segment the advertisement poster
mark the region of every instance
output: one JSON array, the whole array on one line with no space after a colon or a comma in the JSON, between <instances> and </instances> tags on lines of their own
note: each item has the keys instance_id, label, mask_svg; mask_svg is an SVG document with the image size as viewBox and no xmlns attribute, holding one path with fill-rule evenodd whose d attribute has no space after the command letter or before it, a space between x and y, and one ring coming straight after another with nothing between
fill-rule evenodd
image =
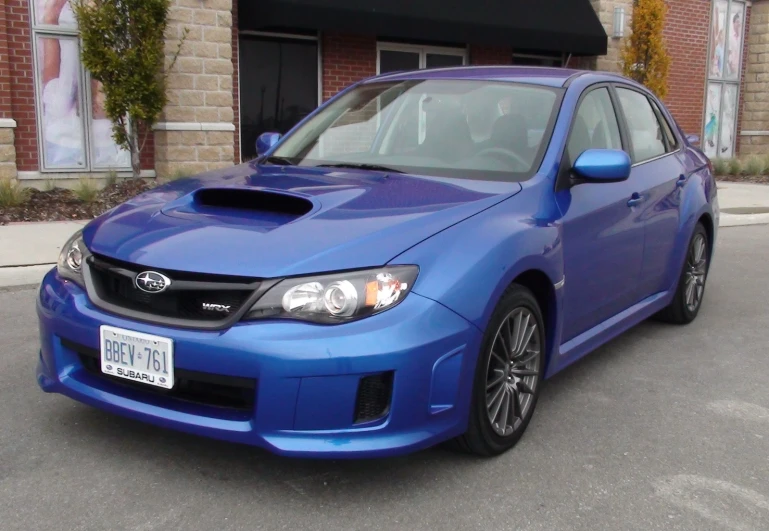
<instances>
[{"instance_id":1,"label":"advertisement poster","mask_svg":"<svg viewBox=\"0 0 769 531\"><path fill-rule=\"evenodd\" d=\"M732 80L738 80L740 73L740 60L743 43L743 39L744 15L745 5L741 3L733 2L731 8L729 15L728 28L728 55L726 63L726 78Z\"/></svg>"},{"instance_id":2,"label":"advertisement poster","mask_svg":"<svg viewBox=\"0 0 769 531\"><path fill-rule=\"evenodd\" d=\"M709 75L713 78L722 78L724 73L725 63L726 43L727 27L726 29L727 4L726 0L717 0L713 5L713 14L711 28L711 45L709 65Z\"/></svg>"},{"instance_id":3,"label":"advertisement poster","mask_svg":"<svg viewBox=\"0 0 769 531\"><path fill-rule=\"evenodd\" d=\"M707 93L705 123L705 132L703 146L703 150L708 157L715 158L718 152L718 139L720 114L721 92L721 84L709 83Z\"/></svg>"},{"instance_id":4,"label":"advertisement poster","mask_svg":"<svg viewBox=\"0 0 769 531\"><path fill-rule=\"evenodd\" d=\"M721 128L720 139L720 143L718 156L722 158L729 158L733 156L734 152L734 141L737 99L737 85L726 84L723 88L722 108L720 130Z\"/></svg>"},{"instance_id":5,"label":"advertisement poster","mask_svg":"<svg viewBox=\"0 0 769 531\"><path fill-rule=\"evenodd\" d=\"M47 37L37 36L38 75L42 116L42 136L45 167L53 169L76 168L85 168L86 161L83 128L80 112L82 93L78 39L74 37Z\"/></svg>"},{"instance_id":6,"label":"advertisement poster","mask_svg":"<svg viewBox=\"0 0 769 531\"><path fill-rule=\"evenodd\" d=\"M41 130L44 167L48 169L84 169L88 167L90 150L90 167L95 169L124 168L130 167L130 153L117 147L112 137L112 125L104 110L104 96L101 83L93 79L84 85L85 74L80 59L79 41L73 32L76 28L76 21L69 0L35 0L35 21L37 25L59 27L63 33L73 33L69 35L38 34L36 38L37 60L38 98L41 105ZM91 134L86 136L86 123ZM90 142L85 141L90 136Z\"/></svg>"}]
</instances>

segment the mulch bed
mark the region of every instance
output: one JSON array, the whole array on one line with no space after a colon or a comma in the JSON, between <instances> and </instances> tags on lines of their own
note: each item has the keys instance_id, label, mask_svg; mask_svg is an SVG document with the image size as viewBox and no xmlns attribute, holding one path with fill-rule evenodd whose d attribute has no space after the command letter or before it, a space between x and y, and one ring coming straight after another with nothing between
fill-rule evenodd
<instances>
[{"instance_id":1,"label":"mulch bed","mask_svg":"<svg viewBox=\"0 0 769 531\"><path fill-rule=\"evenodd\" d=\"M727 175L723 176L717 176L716 181L731 182L747 183L758 184L769 184L769 175L741 176L743 175Z\"/></svg>"},{"instance_id":2,"label":"mulch bed","mask_svg":"<svg viewBox=\"0 0 769 531\"><path fill-rule=\"evenodd\" d=\"M55 188L49 191L31 190L28 200L21 205L13 207L0 207L0 226L12 222L45 221L89 220L151 188L153 186L141 179L127 179L112 184L99 191L95 200L89 203L83 202L70 190Z\"/></svg>"}]
</instances>

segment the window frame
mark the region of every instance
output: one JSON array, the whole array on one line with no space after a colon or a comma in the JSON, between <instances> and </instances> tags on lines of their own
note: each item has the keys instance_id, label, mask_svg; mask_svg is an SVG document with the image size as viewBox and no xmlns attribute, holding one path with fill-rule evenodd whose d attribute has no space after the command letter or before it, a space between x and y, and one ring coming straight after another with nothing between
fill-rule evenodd
<instances>
[{"instance_id":1,"label":"window frame","mask_svg":"<svg viewBox=\"0 0 769 531\"><path fill-rule=\"evenodd\" d=\"M468 48L436 46L378 41L376 49L376 74L381 75L381 51L387 51L419 54L419 65L418 70L426 69L426 59L428 54L454 56L462 58L462 67L468 64Z\"/></svg>"},{"instance_id":2,"label":"window frame","mask_svg":"<svg viewBox=\"0 0 769 531\"><path fill-rule=\"evenodd\" d=\"M610 101L617 123L621 146L622 150L626 150L626 139L623 133L622 124L617 109L618 102L615 102L615 97L613 93L612 88L609 83L601 83L596 85L592 85L581 94L576 106L571 122L566 142L564 149L569 162L572 167L576 161L572 161L568 153L569 144L571 139L576 119L585 99L593 92L602 89L606 89L609 96Z\"/></svg>"},{"instance_id":3,"label":"window frame","mask_svg":"<svg viewBox=\"0 0 769 531\"><path fill-rule=\"evenodd\" d=\"M77 26L63 25L37 24L37 0L29 0L30 18L30 29L32 44L32 62L35 108L35 119L37 132L39 171L46 174L69 174L75 172L87 173L113 171L131 171L130 157L126 166L100 166L95 164L95 143L92 125L93 117L92 105L93 101L93 95L91 89L91 76L79 59L78 78L81 98L78 104L79 119L81 124L81 135L84 158L84 165L46 167L45 132L43 119L42 82L39 71L40 66L38 38L69 39L76 41L79 54L82 46L79 29Z\"/></svg>"},{"instance_id":4,"label":"window frame","mask_svg":"<svg viewBox=\"0 0 769 531\"><path fill-rule=\"evenodd\" d=\"M680 151L682 144L679 138L676 136L678 143L678 149L674 150L669 150L666 136L662 130L662 124L659 122L660 116L655 108L654 101L650 94L634 86L623 83L612 83L612 87L616 94L617 104L622 115L622 124L626 129L626 133L630 149L629 153L633 162L632 167L634 167L651 162L676 153ZM634 147L632 143L632 138L629 125L617 91L620 89L625 89L639 94L643 96L649 104L662 133L663 139L663 145L665 150L662 154L642 160L637 160ZM674 135L676 134L671 127ZM670 124L666 119L666 123Z\"/></svg>"}]
</instances>

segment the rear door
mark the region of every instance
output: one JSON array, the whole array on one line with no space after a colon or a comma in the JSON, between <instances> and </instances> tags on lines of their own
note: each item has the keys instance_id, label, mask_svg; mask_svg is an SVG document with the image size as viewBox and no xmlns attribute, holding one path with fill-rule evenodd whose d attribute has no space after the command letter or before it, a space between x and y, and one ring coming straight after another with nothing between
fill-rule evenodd
<instances>
[{"instance_id":1,"label":"rear door","mask_svg":"<svg viewBox=\"0 0 769 531\"><path fill-rule=\"evenodd\" d=\"M681 155L681 141L677 138L658 105L645 94L628 86L616 85L616 91L622 112L622 120L630 143L633 166L630 178L639 185L641 194L640 215L644 225L644 251L639 286L641 299L669 289L674 280L671 275L675 276L670 265L674 255L675 240L680 226L680 206L681 190L687 179Z\"/></svg>"}]
</instances>

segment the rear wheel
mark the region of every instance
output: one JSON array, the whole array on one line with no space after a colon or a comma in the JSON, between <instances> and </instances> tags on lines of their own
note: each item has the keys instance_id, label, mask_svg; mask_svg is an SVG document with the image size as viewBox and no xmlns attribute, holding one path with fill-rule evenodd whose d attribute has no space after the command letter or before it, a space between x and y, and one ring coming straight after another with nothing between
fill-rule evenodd
<instances>
[{"instance_id":1,"label":"rear wheel","mask_svg":"<svg viewBox=\"0 0 769 531\"><path fill-rule=\"evenodd\" d=\"M677 324L687 324L692 322L698 314L704 297L705 287L709 268L710 248L707 232L702 224L698 223L690 241L685 262L680 276L676 293L670 305L659 314L660 319Z\"/></svg>"},{"instance_id":2,"label":"rear wheel","mask_svg":"<svg viewBox=\"0 0 769 531\"><path fill-rule=\"evenodd\" d=\"M486 331L476 370L468 431L456 439L456 444L461 450L484 456L498 455L513 447L523 434L531 418L539 395L544 367L545 333L541 311L532 293L523 286L513 284L506 292L494 312Z\"/></svg>"}]
</instances>

